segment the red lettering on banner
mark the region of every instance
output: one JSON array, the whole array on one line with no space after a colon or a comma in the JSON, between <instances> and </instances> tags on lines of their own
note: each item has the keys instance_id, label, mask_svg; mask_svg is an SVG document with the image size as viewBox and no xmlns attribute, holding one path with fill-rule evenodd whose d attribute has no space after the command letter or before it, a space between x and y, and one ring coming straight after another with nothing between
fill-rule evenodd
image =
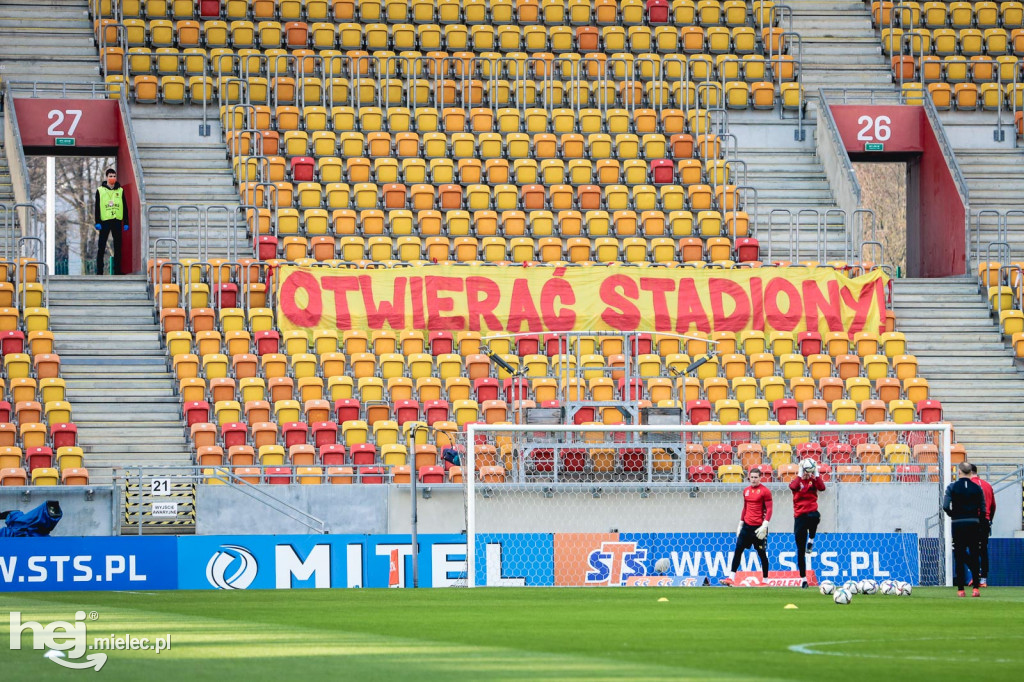
<instances>
[{"instance_id":1,"label":"red lettering on banner","mask_svg":"<svg viewBox=\"0 0 1024 682\"><path fill-rule=\"evenodd\" d=\"M396 277L394 281L393 301L381 300L378 306L374 301L372 287L372 278L367 275L359 277L361 291L366 312L368 326L374 329L383 329L386 323L392 328L398 330L405 329L405 319L406 277Z\"/></svg>"},{"instance_id":2,"label":"red lettering on banner","mask_svg":"<svg viewBox=\"0 0 1024 682\"><path fill-rule=\"evenodd\" d=\"M282 281L278 305L285 316L293 325L307 327L314 327L319 324L322 314L322 300L320 284L314 276L308 273L300 271L293 271L290 276ZM300 307L296 299L299 289L307 291L308 303L304 308Z\"/></svg>"},{"instance_id":3,"label":"red lettering on banner","mask_svg":"<svg viewBox=\"0 0 1024 682\"><path fill-rule=\"evenodd\" d=\"M542 332L543 328L539 314L535 306L529 286L529 281L524 278L518 278L513 282L507 328L510 333L522 333L525 322L527 332Z\"/></svg>"},{"instance_id":4,"label":"red lettering on banner","mask_svg":"<svg viewBox=\"0 0 1024 682\"><path fill-rule=\"evenodd\" d=\"M841 292L843 300L854 312L854 318L848 330L851 337L858 332L862 331L874 302L876 291L875 287L882 287L882 280L878 279L873 282L869 282L863 285L859 294L855 294L850 288L843 288Z\"/></svg>"},{"instance_id":5,"label":"red lettering on banner","mask_svg":"<svg viewBox=\"0 0 1024 682\"><path fill-rule=\"evenodd\" d=\"M628 331L637 329L641 319L640 309L632 302L638 298L639 292L637 282L631 277L624 275L612 275L605 278L600 287L600 298L608 307L601 314L601 319L613 329Z\"/></svg>"},{"instance_id":6,"label":"red lettering on banner","mask_svg":"<svg viewBox=\"0 0 1024 682\"><path fill-rule=\"evenodd\" d=\"M710 278L709 283L712 313L714 320L714 330L719 331L741 331L747 327L750 317L750 302L747 294L738 282L722 278ZM733 312L728 314L725 311L725 296L731 297L733 304Z\"/></svg>"},{"instance_id":7,"label":"red lettering on banner","mask_svg":"<svg viewBox=\"0 0 1024 682\"><path fill-rule=\"evenodd\" d=\"M886 304L885 285L882 279L875 281L876 302L879 312L879 334L886 332Z\"/></svg>"},{"instance_id":8,"label":"red lettering on banner","mask_svg":"<svg viewBox=\"0 0 1024 682\"><path fill-rule=\"evenodd\" d=\"M480 331L487 329L493 331L502 331L504 327L499 319L494 313L500 301L501 293L498 284L488 277L470 276L466 280L467 307L468 311L467 320L469 330Z\"/></svg>"},{"instance_id":9,"label":"red lettering on banner","mask_svg":"<svg viewBox=\"0 0 1024 682\"><path fill-rule=\"evenodd\" d=\"M357 276L325 276L321 278L322 287L334 292L336 316L336 327L340 330L348 330L353 328L347 296L348 292L354 292L360 290Z\"/></svg>"},{"instance_id":10,"label":"red lettering on banner","mask_svg":"<svg viewBox=\"0 0 1024 682\"><path fill-rule=\"evenodd\" d=\"M751 306L752 310L751 315L751 324L752 330L759 331L764 331L765 326L764 313L764 307L763 284L762 279L758 277L752 277L749 282Z\"/></svg>"},{"instance_id":11,"label":"red lettering on banner","mask_svg":"<svg viewBox=\"0 0 1024 682\"><path fill-rule=\"evenodd\" d=\"M803 308L799 292L793 283L781 277L775 277L768 282L765 291L765 320L768 326L777 331L792 331L796 329L803 317ZM785 294L788 300L788 305L784 313L779 303L778 298L780 294Z\"/></svg>"},{"instance_id":12,"label":"red lettering on banner","mask_svg":"<svg viewBox=\"0 0 1024 682\"><path fill-rule=\"evenodd\" d=\"M838 281L832 280L825 282L828 293L827 297L815 280L805 280L802 284L807 330L812 331L818 331L819 318L824 319L829 331L843 331L843 324L841 310L841 296Z\"/></svg>"},{"instance_id":13,"label":"red lettering on banner","mask_svg":"<svg viewBox=\"0 0 1024 682\"><path fill-rule=\"evenodd\" d=\"M426 329L425 310L424 306L423 277L411 277L409 282L410 290L410 305L413 316L413 327L416 329Z\"/></svg>"},{"instance_id":14,"label":"red lettering on banner","mask_svg":"<svg viewBox=\"0 0 1024 682\"><path fill-rule=\"evenodd\" d=\"M465 317L456 315L452 316L441 315L442 313L455 310L456 304L454 298L443 296L441 292L462 292L464 288L464 278L457 277L427 276L426 285L427 328L432 331L445 330L460 330L465 329Z\"/></svg>"},{"instance_id":15,"label":"red lettering on banner","mask_svg":"<svg viewBox=\"0 0 1024 682\"><path fill-rule=\"evenodd\" d=\"M651 292L654 315L654 325L656 331L670 332L672 330L671 317L667 302L667 294L675 290L675 284L672 280L664 278L640 278L640 290Z\"/></svg>"},{"instance_id":16,"label":"red lettering on banner","mask_svg":"<svg viewBox=\"0 0 1024 682\"><path fill-rule=\"evenodd\" d=\"M711 325L707 314L702 305L695 283L692 279L680 279L677 303L677 310L676 333L683 334L689 333L691 326L696 327L696 331L710 333Z\"/></svg>"},{"instance_id":17,"label":"red lettering on banner","mask_svg":"<svg viewBox=\"0 0 1024 682\"><path fill-rule=\"evenodd\" d=\"M556 272L556 278L550 279L542 285L540 303L545 327L550 331L558 331L573 330L576 320L576 313L571 307L576 301L575 293L570 283L559 278L564 272L564 268L559 268ZM558 312L555 307L556 300L563 305L562 309Z\"/></svg>"}]
</instances>

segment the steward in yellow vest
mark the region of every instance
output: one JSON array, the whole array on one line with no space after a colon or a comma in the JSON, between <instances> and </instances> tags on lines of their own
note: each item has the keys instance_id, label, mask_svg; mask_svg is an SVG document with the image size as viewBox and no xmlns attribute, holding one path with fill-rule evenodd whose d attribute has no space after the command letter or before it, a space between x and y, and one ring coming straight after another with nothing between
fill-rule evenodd
<instances>
[{"instance_id":1,"label":"steward in yellow vest","mask_svg":"<svg viewBox=\"0 0 1024 682\"><path fill-rule=\"evenodd\" d=\"M120 274L121 262L122 233L129 231L129 225L125 223L126 211L124 191L118 182L116 170L110 168L105 171L105 182L97 188L95 199L95 228L99 233L96 260L96 273L103 275L107 239L111 238L114 254L114 274Z\"/></svg>"}]
</instances>

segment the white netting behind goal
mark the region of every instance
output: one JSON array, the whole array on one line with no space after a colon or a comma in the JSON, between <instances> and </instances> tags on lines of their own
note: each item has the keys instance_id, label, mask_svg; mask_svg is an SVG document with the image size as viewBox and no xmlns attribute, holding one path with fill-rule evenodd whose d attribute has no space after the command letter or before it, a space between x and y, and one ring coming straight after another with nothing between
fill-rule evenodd
<instances>
[{"instance_id":1,"label":"white netting behind goal","mask_svg":"<svg viewBox=\"0 0 1024 682\"><path fill-rule=\"evenodd\" d=\"M717 584L730 567L749 469L756 466L773 497L773 513L767 545L770 568L781 584L791 584L797 574L792 491L787 487L805 457L818 461L827 489L819 494L820 522L813 555L806 559L813 580L894 579L919 584L945 584L948 542L940 504L944 481L949 481L949 425L882 424L849 426L550 426L473 425L469 426L464 469L477 474L465 477L470 586L611 586L658 582L662 584ZM754 551L744 554L739 575L762 569ZM656 571L660 559L667 559L667 571Z\"/></svg>"}]
</instances>

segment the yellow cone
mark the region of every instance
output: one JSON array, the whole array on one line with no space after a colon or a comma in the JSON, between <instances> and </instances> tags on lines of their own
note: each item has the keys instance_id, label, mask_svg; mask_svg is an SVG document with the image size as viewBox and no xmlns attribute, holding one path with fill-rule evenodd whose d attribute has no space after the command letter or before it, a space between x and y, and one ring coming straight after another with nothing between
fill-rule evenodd
<instances>
[{"instance_id":1,"label":"yellow cone","mask_svg":"<svg viewBox=\"0 0 1024 682\"><path fill-rule=\"evenodd\" d=\"M784 605L784 609L789 610L794 609L798 609L798 606L792 603L791 603Z\"/></svg>"},{"instance_id":2,"label":"yellow cone","mask_svg":"<svg viewBox=\"0 0 1024 682\"><path fill-rule=\"evenodd\" d=\"M662 597L657 600L659 602L668 602L669 600L669 599L665 597Z\"/></svg>"}]
</instances>

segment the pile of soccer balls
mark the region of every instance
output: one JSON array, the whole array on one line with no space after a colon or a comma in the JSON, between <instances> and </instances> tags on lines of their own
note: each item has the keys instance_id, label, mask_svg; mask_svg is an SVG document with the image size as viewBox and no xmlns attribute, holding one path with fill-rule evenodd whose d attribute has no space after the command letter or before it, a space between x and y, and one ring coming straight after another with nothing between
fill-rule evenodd
<instances>
[{"instance_id":1,"label":"pile of soccer balls","mask_svg":"<svg viewBox=\"0 0 1024 682\"><path fill-rule=\"evenodd\" d=\"M832 595L834 603L843 605L851 603L854 595L859 593L868 595L879 593L892 596L910 596L912 592L912 587L909 583L902 581L885 580L879 583L871 579L867 579L859 581L847 581L841 585L837 585L831 581L823 581L818 585L822 595Z\"/></svg>"}]
</instances>

